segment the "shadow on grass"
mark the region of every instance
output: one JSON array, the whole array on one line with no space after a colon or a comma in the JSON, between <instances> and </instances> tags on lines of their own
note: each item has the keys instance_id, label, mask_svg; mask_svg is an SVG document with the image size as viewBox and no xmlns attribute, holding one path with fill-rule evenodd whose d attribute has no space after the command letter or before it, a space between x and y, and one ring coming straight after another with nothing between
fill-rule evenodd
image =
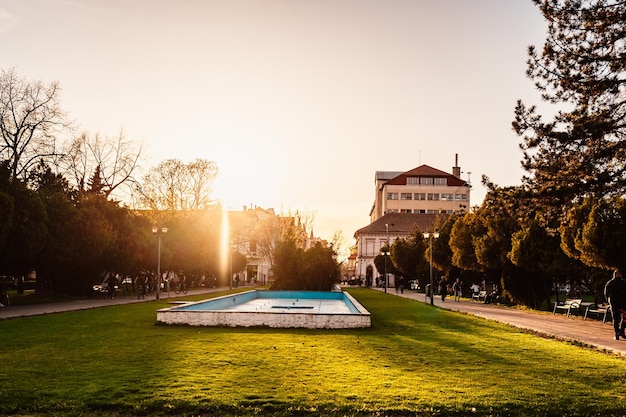
<instances>
[{"instance_id":1,"label":"shadow on grass","mask_svg":"<svg viewBox=\"0 0 626 417\"><path fill-rule=\"evenodd\" d=\"M471 415L547 416L622 415L614 400L620 398L626 370L621 359L529 335L500 324L436 308L426 304L365 289L349 290L372 314L372 329L328 330L250 328L204 328L155 325L156 310L169 305L163 301L3 321L0 326L4 346L0 352L0 414L69 415L174 415L372 416ZM204 295L184 299L208 298Z\"/></svg>"}]
</instances>

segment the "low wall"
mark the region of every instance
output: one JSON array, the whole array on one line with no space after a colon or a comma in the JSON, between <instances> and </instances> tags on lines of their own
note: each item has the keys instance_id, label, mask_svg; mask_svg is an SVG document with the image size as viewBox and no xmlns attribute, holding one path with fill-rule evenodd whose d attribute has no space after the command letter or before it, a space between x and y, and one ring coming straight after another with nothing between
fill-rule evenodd
<instances>
[{"instance_id":1,"label":"low wall","mask_svg":"<svg viewBox=\"0 0 626 417\"><path fill-rule=\"evenodd\" d=\"M371 327L371 315L361 315L351 314L347 315L327 314L249 312L184 311L167 309L157 311L157 322L167 324L184 324L194 326L254 327L288 328L333 329L358 328Z\"/></svg>"},{"instance_id":2,"label":"low wall","mask_svg":"<svg viewBox=\"0 0 626 417\"><path fill-rule=\"evenodd\" d=\"M157 311L157 322L167 324L173 324L197 326L251 327L331 329L362 328L371 327L371 317L369 312L355 299L348 293L336 293L320 294L321 299L343 299L351 313L334 312L336 313L298 311L294 309L287 311L230 311L225 308L236 303L245 302L257 297L268 298L282 298L278 292L265 292L251 291L244 293L234 294L203 302L191 303L190 305L163 309ZM298 293L299 296L304 298L308 297L315 298L313 293L308 294ZM209 304L210 308L195 309L198 305Z\"/></svg>"}]
</instances>

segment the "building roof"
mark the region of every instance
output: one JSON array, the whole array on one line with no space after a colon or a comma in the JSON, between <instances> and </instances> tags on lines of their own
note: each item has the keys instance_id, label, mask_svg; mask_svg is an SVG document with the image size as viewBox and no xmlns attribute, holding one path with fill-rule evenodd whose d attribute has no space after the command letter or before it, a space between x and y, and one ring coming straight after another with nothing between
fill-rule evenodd
<instances>
[{"instance_id":1,"label":"building roof","mask_svg":"<svg viewBox=\"0 0 626 417\"><path fill-rule=\"evenodd\" d=\"M433 232L433 227L437 220L448 215L443 214L405 213L388 213L366 226L356 231L354 237L356 237L361 234L387 234L387 223L390 235L408 235L414 232L416 227L423 232Z\"/></svg>"},{"instance_id":2,"label":"building roof","mask_svg":"<svg viewBox=\"0 0 626 417\"><path fill-rule=\"evenodd\" d=\"M434 177L447 178L447 186L470 186L467 182L453 175L429 166L427 165L422 165L409 171L400 174L388 180L385 185L407 185L407 177Z\"/></svg>"},{"instance_id":3,"label":"building roof","mask_svg":"<svg viewBox=\"0 0 626 417\"><path fill-rule=\"evenodd\" d=\"M375 174L375 180L389 180L403 173L402 171L376 171Z\"/></svg>"}]
</instances>

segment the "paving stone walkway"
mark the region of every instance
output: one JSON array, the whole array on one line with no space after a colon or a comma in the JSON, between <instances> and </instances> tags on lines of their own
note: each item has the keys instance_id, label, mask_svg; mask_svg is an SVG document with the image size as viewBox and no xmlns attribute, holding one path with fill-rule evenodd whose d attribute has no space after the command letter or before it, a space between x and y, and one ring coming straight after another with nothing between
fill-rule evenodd
<instances>
[{"instance_id":1,"label":"paving stone walkway","mask_svg":"<svg viewBox=\"0 0 626 417\"><path fill-rule=\"evenodd\" d=\"M138 299L135 295L119 295L113 299L107 299L103 297L68 301L46 303L22 306L11 306L0 308L0 320L37 315L42 315L70 311L106 307L115 305L154 301L156 296L153 294L142 299ZM189 290L188 295L192 295L227 290L228 286L224 288L208 289L197 289ZM171 298L185 296L182 294L176 294L173 292L161 292L160 297L163 301Z\"/></svg>"},{"instance_id":2,"label":"paving stone walkway","mask_svg":"<svg viewBox=\"0 0 626 417\"><path fill-rule=\"evenodd\" d=\"M614 334L611 320L604 323L596 318L584 320L582 316L575 315L568 317L560 312L554 315L550 312L541 312L514 308L463 299L459 302L455 302L453 297L447 297L444 303L439 296L434 296L434 305L437 307L470 314L487 319L502 322L520 328L529 330L558 339L580 343L617 354L626 356L626 340L621 339L617 341L613 339ZM414 299L421 302L430 303L430 299L426 298L424 293L418 293L414 291L406 290L402 293L396 293L395 288L386 290L389 295ZM383 291L382 287L374 290Z\"/></svg>"}]
</instances>

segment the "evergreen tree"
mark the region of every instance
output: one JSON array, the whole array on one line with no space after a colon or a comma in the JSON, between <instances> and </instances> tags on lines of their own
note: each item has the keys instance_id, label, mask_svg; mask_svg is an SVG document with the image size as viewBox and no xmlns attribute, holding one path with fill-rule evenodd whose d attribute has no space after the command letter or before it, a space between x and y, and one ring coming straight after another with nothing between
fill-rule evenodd
<instances>
[{"instance_id":1,"label":"evergreen tree","mask_svg":"<svg viewBox=\"0 0 626 417\"><path fill-rule=\"evenodd\" d=\"M521 147L524 153L523 166L531 175L524 179L530 187L542 197L542 206L548 204L557 209L585 195L600 197L623 194L626 188L626 2L613 0L533 0L548 22L548 36L542 51L529 46L528 75L542 94L543 100L561 109L548 121L544 121L534 106L528 107L519 100L515 112L514 130L524 138Z\"/></svg>"},{"instance_id":2,"label":"evergreen tree","mask_svg":"<svg viewBox=\"0 0 626 417\"><path fill-rule=\"evenodd\" d=\"M397 239L391 246L391 256L392 266L388 261L387 272L401 275L408 281L421 279L423 283L429 271L429 263L426 257L426 252L428 245L423 236L422 232L418 230L414 230L413 234L404 238Z\"/></svg>"},{"instance_id":3,"label":"evergreen tree","mask_svg":"<svg viewBox=\"0 0 626 417\"><path fill-rule=\"evenodd\" d=\"M101 169L100 165L97 165L92 176L89 179L87 183L88 187L86 191L97 194L105 195L104 190L103 192L104 186L101 174Z\"/></svg>"}]
</instances>

